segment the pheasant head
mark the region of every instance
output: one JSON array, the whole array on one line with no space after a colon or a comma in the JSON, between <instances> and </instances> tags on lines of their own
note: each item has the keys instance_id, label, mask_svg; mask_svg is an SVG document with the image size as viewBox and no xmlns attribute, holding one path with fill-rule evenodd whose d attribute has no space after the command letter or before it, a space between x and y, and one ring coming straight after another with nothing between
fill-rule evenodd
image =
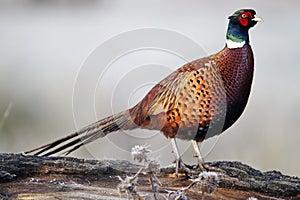
<instances>
[{"instance_id":1,"label":"pheasant head","mask_svg":"<svg viewBox=\"0 0 300 200\"><path fill-rule=\"evenodd\" d=\"M226 41L228 48L235 48L242 47L244 44L249 43L249 36L248 32L251 27L255 26L257 22L261 22L262 20L260 17L256 16L256 12L254 10L250 9L242 9L237 11L232 15L228 17L229 21L228 28L226 36Z\"/></svg>"}]
</instances>

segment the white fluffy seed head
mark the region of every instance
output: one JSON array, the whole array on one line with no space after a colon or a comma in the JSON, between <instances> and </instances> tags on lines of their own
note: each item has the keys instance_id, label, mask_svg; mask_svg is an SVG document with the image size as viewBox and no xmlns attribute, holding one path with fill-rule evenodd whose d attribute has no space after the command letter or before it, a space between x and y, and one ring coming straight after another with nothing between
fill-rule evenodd
<instances>
[{"instance_id":1,"label":"white fluffy seed head","mask_svg":"<svg viewBox=\"0 0 300 200\"><path fill-rule=\"evenodd\" d=\"M203 172L199 174L199 179L202 180L209 180L217 184L219 183L219 178L217 174L218 173L207 171L209 172Z\"/></svg>"},{"instance_id":2,"label":"white fluffy seed head","mask_svg":"<svg viewBox=\"0 0 300 200\"><path fill-rule=\"evenodd\" d=\"M139 162L145 161L147 160L147 156L146 154L150 152L151 152L148 148L150 147L147 145L135 145L131 150L131 154L133 159Z\"/></svg>"},{"instance_id":3,"label":"white fluffy seed head","mask_svg":"<svg viewBox=\"0 0 300 200\"><path fill-rule=\"evenodd\" d=\"M191 180L194 184L193 188L194 187L196 187L198 191L200 191L204 193L211 193L218 187L219 183L219 178L217 174L218 173L212 172L203 172L198 175L198 178L194 179L191 179Z\"/></svg>"}]
</instances>

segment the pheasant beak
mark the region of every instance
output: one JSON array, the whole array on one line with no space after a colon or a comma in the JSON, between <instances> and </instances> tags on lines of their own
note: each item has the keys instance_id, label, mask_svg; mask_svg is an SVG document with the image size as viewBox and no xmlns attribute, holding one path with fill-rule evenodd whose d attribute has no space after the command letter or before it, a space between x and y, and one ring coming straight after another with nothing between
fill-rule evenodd
<instances>
[{"instance_id":1,"label":"pheasant beak","mask_svg":"<svg viewBox=\"0 0 300 200\"><path fill-rule=\"evenodd\" d=\"M254 18L251 20L258 22L263 22L263 19L255 15L254 14Z\"/></svg>"}]
</instances>

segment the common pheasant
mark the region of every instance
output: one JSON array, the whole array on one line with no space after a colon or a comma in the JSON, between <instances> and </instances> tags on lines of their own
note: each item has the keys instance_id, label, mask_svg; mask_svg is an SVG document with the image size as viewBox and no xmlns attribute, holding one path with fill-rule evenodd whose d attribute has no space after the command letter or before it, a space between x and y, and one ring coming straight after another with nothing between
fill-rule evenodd
<instances>
[{"instance_id":1,"label":"common pheasant","mask_svg":"<svg viewBox=\"0 0 300 200\"><path fill-rule=\"evenodd\" d=\"M247 103L251 88L254 68L254 62L253 53L249 41L249 29L262 20L256 16L256 12L251 9L242 9L237 11L228 18L229 22L226 37L226 46L219 52L204 58L198 59L184 65L169 75L152 88L141 101L131 108L127 110L102 119L83 128L65 137L43 146L26 152L27 153L35 152L35 155L44 155L48 156L60 152L64 151L66 155L72 152L80 147L106 135L112 132L123 130L131 130L137 128L155 130L159 130L168 138L170 138L177 165L176 164L177 171L180 164L186 169L185 165L180 162L181 158L176 143L175 138L186 140L191 140L198 160L198 164L201 169L204 169L204 164L197 144L207 138L220 134L231 126L241 115Z\"/></svg>"}]
</instances>

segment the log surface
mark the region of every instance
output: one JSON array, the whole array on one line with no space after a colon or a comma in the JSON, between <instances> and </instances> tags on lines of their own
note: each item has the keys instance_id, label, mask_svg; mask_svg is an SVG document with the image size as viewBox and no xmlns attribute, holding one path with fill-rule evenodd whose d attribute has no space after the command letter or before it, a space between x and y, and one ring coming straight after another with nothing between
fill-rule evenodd
<instances>
[{"instance_id":1,"label":"log surface","mask_svg":"<svg viewBox=\"0 0 300 200\"><path fill-rule=\"evenodd\" d=\"M116 188L120 181L117 176L124 178L127 176L133 176L142 166L133 164L128 161L120 160L96 160L80 159L69 157L43 157L2 153L0 156L0 199L103 199L128 199L124 193L121 198ZM250 197L254 197L258 199L300 199L300 178L296 177L287 176L277 171L262 172L239 162L218 161L209 163L209 166L223 170L217 174L220 180L218 188L214 192L201 194L203 193L193 188L186 193L189 199L200 199L203 195L204 199L247 199ZM188 186L191 182L187 177L183 176L177 179L170 178L170 174L174 173L174 168L170 167L161 169L157 175L162 184L158 189L159 194L158 199L166 199L167 191L171 190L175 191ZM153 199L153 192L147 175L139 175L138 182L138 188L144 199Z\"/></svg>"}]
</instances>

